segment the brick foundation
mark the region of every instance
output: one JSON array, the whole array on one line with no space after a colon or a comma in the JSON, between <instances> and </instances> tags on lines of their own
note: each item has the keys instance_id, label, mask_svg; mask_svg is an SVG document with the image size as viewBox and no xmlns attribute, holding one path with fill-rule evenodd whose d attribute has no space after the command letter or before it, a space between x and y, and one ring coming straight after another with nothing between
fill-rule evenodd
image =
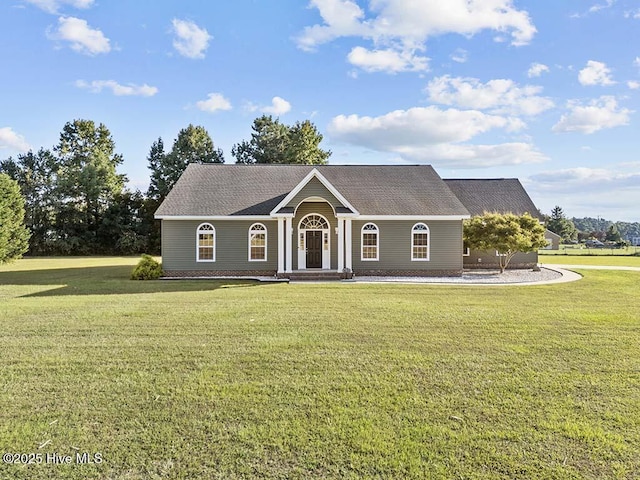
<instances>
[{"instance_id":1,"label":"brick foundation","mask_svg":"<svg viewBox=\"0 0 640 480\"><path fill-rule=\"evenodd\" d=\"M245 271L231 270L177 270L175 271L167 270L163 272L165 277L182 278L207 277L215 278L218 277L276 277L276 270L249 270Z\"/></svg>"},{"instance_id":2,"label":"brick foundation","mask_svg":"<svg viewBox=\"0 0 640 480\"><path fill-rule=\"evenodd\" d=\"M419 277L459 277L463 275L463 270L372 270L366 269L368 270L354 270L354 276L376 276Z\"/></svg>"}]
</instances>

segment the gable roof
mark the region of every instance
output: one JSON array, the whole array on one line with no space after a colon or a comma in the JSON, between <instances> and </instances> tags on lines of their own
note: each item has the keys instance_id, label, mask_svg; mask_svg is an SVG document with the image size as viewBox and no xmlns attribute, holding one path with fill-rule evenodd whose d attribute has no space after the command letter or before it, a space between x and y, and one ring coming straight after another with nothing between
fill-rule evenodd
<instances>
[{"instance_id":1,"label":"gable roof","mask_svg":"<svg viewBox=\"0 0 640 480\"><path fill-rule=\"evenodd\" d=\"M342 207L351 213L357 213L357 211L345 197L319 172L317 168L313 168L304 178L271 212L272 215L279 212L284 208L314 179L318 181L328 192L341 205L336 208Z\"/></svg>"},{"instance_id":2,"label":"gable roof","mask_svg":"<svg viewBox=\"0 0 640 480\"><path fill-rule=\"evenodd\" d=\"M269 215L315 168L360 215L413 215L417 216L438 215L468 216L469 212L432 168L428 165L400 166L378 165L359 166L353 165L248 165L190 164L156 212L156 217Z\"/></svg>"},{"instance_id":3,"label":"gable roof","mask_svg":"<svg viewBox=\"0 0 640 480\"><path fill-rule=\"evenodd\" d=\"M518 215L528 213L535 218L542 219L541 214L517 178L503 178L501 179L445 179L444 181L465 206L472 216L481 215L487 212L512 213Z\"/></svg>"}]
</instances>

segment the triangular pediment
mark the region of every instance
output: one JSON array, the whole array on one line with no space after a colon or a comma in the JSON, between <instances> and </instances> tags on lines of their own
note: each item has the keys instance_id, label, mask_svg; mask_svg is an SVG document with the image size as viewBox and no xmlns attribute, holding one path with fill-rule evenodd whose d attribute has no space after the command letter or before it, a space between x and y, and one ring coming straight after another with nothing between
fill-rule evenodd
<instances>
[{"instance_id":1,"label":"triangular pediment","mask_svg":"<svg viewBox=\"0 0 640 480\"><path fill-rule=\"evenodd\" d=\"M299 182L293 190L271 211L271 215L276 215L293 211L303 200L316 201L326 201L331 204L335 211L350 212L357 215L358 213L348 200L318 171L315 167L303 180Z\"/></svg>"}]
</instances>

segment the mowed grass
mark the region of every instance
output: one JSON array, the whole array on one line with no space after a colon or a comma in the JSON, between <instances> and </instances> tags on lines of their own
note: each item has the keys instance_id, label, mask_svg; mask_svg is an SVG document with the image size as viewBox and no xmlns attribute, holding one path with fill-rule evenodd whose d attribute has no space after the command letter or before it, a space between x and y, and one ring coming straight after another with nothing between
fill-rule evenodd
<instances>
[{"instance_id":1,"label":"mowed grass","mask_svg":"<svg viewBox=\"0 0 640 480\"><path fill-rule=\"evenodd\" d=\"M640 256L628 255L624 256L606 255L574 255L571 253L566 255L554 255L540 254L538 258L540 264L564 264L573 265L606 266L617 266L640 267Z\"/></svg>"},{"instance_id":2,"label":"mowed grass","mask_svg":"<svg viewBox=\"0 0 640 480\"><path fill-rule=\"evenodd\" d=\"M261 284L252 282L180 281L133 282L127 279L136 259L97 259L31 259L0 269L0 452L54 454L101 453L103 463L14 465L0 464L0 479L112 479L297 478L634 479L640 475L640 272L585 271L579 282L543 286L482 287L330 283L324 284Z\"/></svg>"}]
</instances>

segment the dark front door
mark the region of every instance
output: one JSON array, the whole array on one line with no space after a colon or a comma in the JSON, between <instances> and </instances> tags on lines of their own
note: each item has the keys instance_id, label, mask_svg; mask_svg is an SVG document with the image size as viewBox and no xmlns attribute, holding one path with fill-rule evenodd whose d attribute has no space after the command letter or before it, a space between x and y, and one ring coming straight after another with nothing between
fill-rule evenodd
<instances>
[{"instance_id":1,"label":"dark front door","mask_svg":"<svg viewBox=\"0 0 640 480\"><path fill-rule=\"evenodd\" d=\"M306 268L322 268L322 231L306 231Z\"/></svg>"}]
</instances>

